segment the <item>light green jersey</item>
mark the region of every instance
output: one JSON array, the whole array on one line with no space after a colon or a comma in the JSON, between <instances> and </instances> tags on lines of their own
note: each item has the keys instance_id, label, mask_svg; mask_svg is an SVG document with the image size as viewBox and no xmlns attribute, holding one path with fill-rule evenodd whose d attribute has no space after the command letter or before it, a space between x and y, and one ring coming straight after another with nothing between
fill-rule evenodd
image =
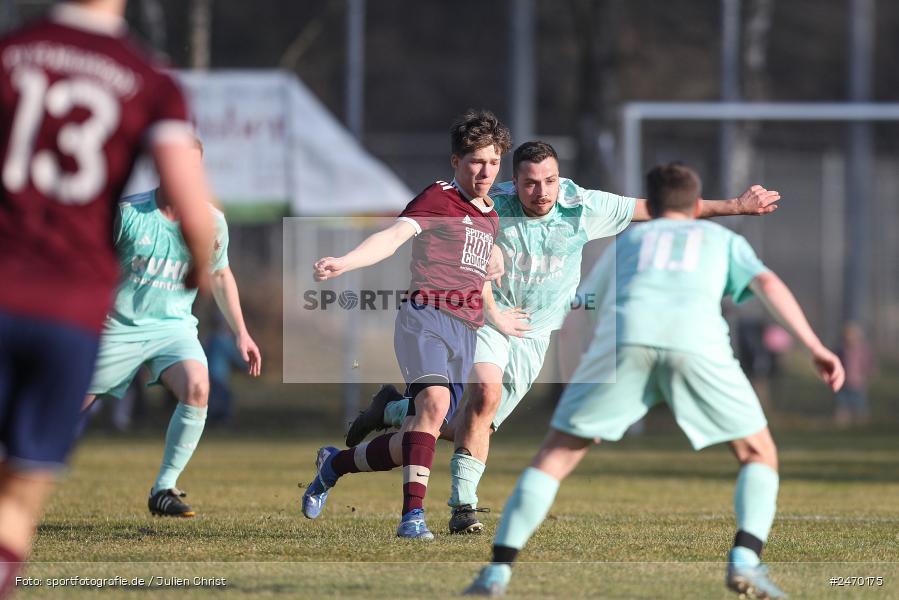
<instances>
[{"instance_id":1,"label":"light green jersey","mask_svg":"<svg viewBox=\"0 0 899 600\"><path fill-rule=\"evenodd\" d=\"M495 243L504 251L505 273L501 280L493 284L493 294L500 309L520 307L530 315L531 330L526 335L533 338L546 336L560 328L569 310L580 279L582 248L588 241L618 234L631 222L636 200L600 191L583 189L564 177L561 181L558 201L550 213L542 217L527 217L511 182L496 184L490 192L500 219L500 229Z\"/></svg>"},{"instance_id":2,"label":"light green jersey","mask_svg":"<svg viewBox=\"0 0 899 600\"><path fill-rule=\"evenodd\" d=\"M709 221L657 219L633 228L617 239L582 283L579 294L586 302L592 293L599 310L593 311L598 318L595 337L612 343L650 346L715 356L732 354L728 325L722 315L721 300L729 295L737 304L753 296L749 286L755 276L767 270L744 237Z\"/></svg>"},{"instance_id":3,"label":"light green jersey","mask_svg":"<svg viewBox=\"0 0 899 600\"><path fill-rule=\"evenodd\" d=\"M114 229L114 244L119 257L122 276L113 305L104 325L103 335L122 340L144 340L158 333L164 335L174 330L196 329L197 320L192 313L192 306L196 296L196 289L185 289L184 280L190 266L190 254L181 234L179 224L168 219L160 211L156 203L156 190L128 196L119 205L119 210ZM210 206L214 216L215 239L211 265L212 272L227 267L228 232L224 214Z\"/></svg>"}]
</instances>

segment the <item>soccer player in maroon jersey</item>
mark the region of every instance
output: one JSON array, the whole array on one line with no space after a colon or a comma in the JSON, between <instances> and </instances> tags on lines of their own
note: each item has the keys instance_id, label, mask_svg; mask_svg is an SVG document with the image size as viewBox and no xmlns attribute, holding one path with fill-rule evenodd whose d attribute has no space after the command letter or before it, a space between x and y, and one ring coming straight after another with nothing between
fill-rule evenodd
<instances>
[{"instance_id":1,"label":"soccer player in maroon jersey","mask_svg":"<svg viewBox=\"0 0 899 600\"><path fill-rule=\"evenodd\" d=\"M181 214L181 228L195 265L187 283L197 286L211 254L212 236L208 186L192 147L193 138L184 98L171 77L165 74L129 39L124 18L125 0L74 0L57 4L46 18L13 32L0 40L0 293L0 599L8 593L20 566L30 551L34 529L57 474L72 448L81 405L91 378L102 322L110 306L119 274L112 239L112 223L117 202L142 146L152 151L166 194Z\"/></svg>"},{"instance_id":2,"label":"soccer player in maroon jersey","mask_svg":"<svg viewBox=\"0 0 899 600\"><path fill-rule=\"evenodd\" d=\"M328 280L354 269L372 265L388 257L413 236L409 301L402 304L396 318L394 345L398 363L407 385L406 396L412 399L409 414L399 432L386 434L347 450L324 446L317 454L317 475L303 496L303 514L308 518L316 518L321 512L330 489L345 473L388 470L403 465L403 516L396 535L403 538L434 539L425 522L423 504L437 439L444 420L451 417L461 397L473 360L477 328L484 324L482 293L490 293L486 277L499 221L488 193L498 173L501 157L511 147L511 132L489 111L469 110L451 127L453 182L436 181L410 202L392 226L369 237L351 252L340 258L324 257L313 266L316 280Z\"/></svg>"}]
</instances>

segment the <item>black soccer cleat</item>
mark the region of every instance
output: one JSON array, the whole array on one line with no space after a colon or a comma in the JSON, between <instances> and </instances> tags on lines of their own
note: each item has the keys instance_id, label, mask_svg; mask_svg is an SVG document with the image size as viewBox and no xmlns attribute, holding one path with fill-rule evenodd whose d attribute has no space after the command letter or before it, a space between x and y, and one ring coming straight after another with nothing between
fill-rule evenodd
<instances>
[{"instance_id":1,"label":"black soccer cleat","mask_svg":"<svg viewBox=\"0 0 899 600\"><path fill-rule=\"evenodd\" d=\"M187 496L187 493L176 488L169 488L171 489L159 490L155 494L151 491L148 501L148 507L151 513L156 516L164 516L190 518L196 515L192 508L181 499Z\"/></svg>"},{"instance_id":2,"label":"black soccer cleat","mask_svg":"<svg viewBox=\"0 0 899 600\"><path fill-rule=\"evenodd\" d=\"M474 508L469 504L465 504L453 509L452 515L449 521L449 529L451 534L474 534L482 532L484 526L478 518L477 513L486 513L490 512L490 508Z\"/></svg>"},{"instance_id":3,"label":"black soccer cleat","mask_svg":"<svg viewBox=\"0 0 899 600\"><path fill-rule=\"evenodd\" d=\"M372 398L368 407L357 416L348 429L346 436L346 446L351 447L356 446L366 438L371 432L384 430L388 427L384 422L384 411L389 402L404 398L393 385L387 384L382 386Z\"/></svg>"}]
</instances>

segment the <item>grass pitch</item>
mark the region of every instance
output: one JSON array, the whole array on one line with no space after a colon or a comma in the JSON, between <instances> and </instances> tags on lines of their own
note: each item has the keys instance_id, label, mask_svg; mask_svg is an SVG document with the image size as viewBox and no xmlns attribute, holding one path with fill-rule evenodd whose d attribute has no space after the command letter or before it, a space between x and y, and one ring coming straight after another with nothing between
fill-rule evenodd
<instances>
[{"instance_id":1,"label":"grass pitch","mask_svg":"<svg viewBox=\"0 0 899 600\"><path fill-rule=\"evenodd\" d=\"M312 522L301 517L298 500L311 475L317 442L309 439L256 439L211 433L202 442L179 485L188 490L198 518L179 520L150 517L145 501L161 455L161 436L89 438L78 448L71 473L51 503L35 544L34 562L25 574L42 583L21 589L21 598L203 598L213 594L237 598L414 597L429 598L457 596L487 558L500 511L519 473L529 462L540 440L498 433L481 489L481 505L494 508L485 518L487 535L460 537L446 534L449 444L440 442L426 508L437 540L423 544L394 538L402 494L399 472L349 475L332 492L323 516ZM694 454L681 436L662 434L596 447L561 489L550 516L521 555L510 590L512 597L733 598L723 587L724 559L734 532L731 500L737 466L723 446ZM795 598L899 598L899 437L889 433L849 434L809 433L780 436L782 478L778 517L764 556L775 578ZM831 578L862 577L851 585L831 585ZM49 580L69 577L90 578L76 583ZM864 577L883 577L882 584L870 583Z\"/></svg>"}]
</instances>

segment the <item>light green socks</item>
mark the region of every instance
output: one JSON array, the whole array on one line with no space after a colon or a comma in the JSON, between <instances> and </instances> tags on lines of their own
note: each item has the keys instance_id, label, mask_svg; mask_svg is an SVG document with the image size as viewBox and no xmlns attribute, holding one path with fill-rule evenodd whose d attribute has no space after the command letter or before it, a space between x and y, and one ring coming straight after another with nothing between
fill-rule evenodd
<instances>
[{"instance_id":1,"label":"light green socks","mask_svg":"<svg viewBox=\"0 0 899 600\"><path fill-rule=\"evenodd\" d=\"M177 479L188 463L202 435L206 419L207 409L190 406L179 402L172 416L166 433L164 453L159 473L153 488L153 492L176 487Z\"/></svg>"},{"instance_id":2,"label":"light green socks","mask_svg":"<svg viewBox=\"0 0 899 600\"><path fill-rule=\"evenodd\" d=\"M775 516L777 496L779 485L779 476L777 472L768 466L761 463L749 463L741 468L737 480L734 497L734 504L738 530L745 531L766 542Z\"/></svg>"},{"instance_id":3,"label":"light green socks","mask_svg":"<svg viewBox=\"0 0 899 600\"><path fill-rule=\"evenodd\" d=\"M554 500L559 484L557 480L536 468L528 467L520 477L514 490L504 508L500 524L494 542L495 546L501 546L518 549L522 549L530 537L545 518Z\"/></svg>"},{"instance_id":4,"label":"light green socks","mask_svg":"<svg viewBox=\"0 0 899 600\"><path fill-rule=\"evenodd\" d=\"M401 427L408 414L409 404L410 400L407 398L403 398L400 400L389 402L385 408L383 420L385 425L391 426L397 428Z\"/></svg>"},{"instance_id":5,"label":"light green socks","mask_svg":"<svg viewBox=\"0 0 899 600\"><path fill-rule=\"evenodd\" d=\"M477 495L477 487L486 467L484 463L469 455L454 453L450 461L451 479L451 495L447 505L454 508L467 504L476 509L478 500Z\"/></svg>"},{"instance_id":6,"label":"light green socks","mask_svg":"<svg viewBox=\"0 0 899 600\"><path fill-rule=\"evenodd\" d=\"M737 480L734 497L734 504L738 533L737 544L731 552L729 561L742 566L755 566L760 562L759 553L761 549L759 542L766 543L776 512L776 503L779 485L779 475L774 469L761 463L749 463L741 468ZM750 542L743 542L746 546L740 544L741 531L757 539ZM748 547L753 545L759 546L753 550Z\"/></svg>"}]
</instances>

